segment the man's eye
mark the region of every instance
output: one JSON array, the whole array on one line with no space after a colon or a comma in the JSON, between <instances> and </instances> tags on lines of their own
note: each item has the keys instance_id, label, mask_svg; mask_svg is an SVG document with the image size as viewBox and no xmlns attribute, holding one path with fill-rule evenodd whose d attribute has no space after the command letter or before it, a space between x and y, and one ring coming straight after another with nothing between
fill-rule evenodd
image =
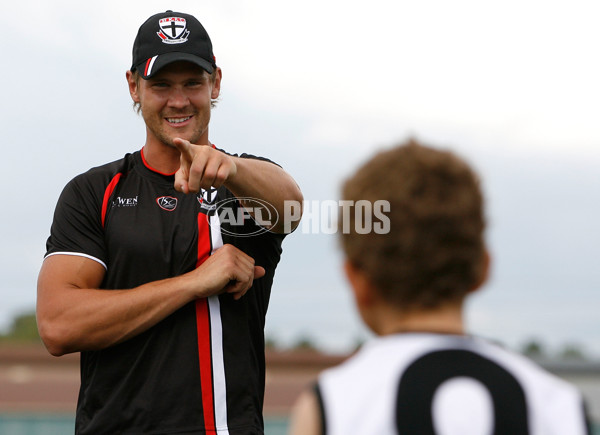
<instances>
[{"instance_id":1,"label":"man's eye","mask_svg":"<svg viewBox=\"0 0 600 435\"><path fill-rule=\"evenodd\" d=\"M157 88L164 88L168 87L168 85L167 83L157 82L153 84L152 87Z\"/></svg>"}]
</instances>

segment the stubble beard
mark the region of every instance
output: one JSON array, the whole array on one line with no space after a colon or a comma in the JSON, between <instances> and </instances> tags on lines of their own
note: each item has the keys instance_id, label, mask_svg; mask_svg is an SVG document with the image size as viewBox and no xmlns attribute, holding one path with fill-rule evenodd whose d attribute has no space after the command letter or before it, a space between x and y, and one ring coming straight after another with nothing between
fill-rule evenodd
<instances>
[{"instance_id":1,"label":"stubble beard","mask_svg":"<svg viewBox=\"0 0 600 435\"><path fill-rule=\"evenodd\" d=\"M191 115L195 118L195 128L191 133L179 135L172 135L167 132L167 128L163 127L162 123L165 117L161 114L158 115L158 119L151 119L151 117L146 117L142 109L141 113L147 127L158 140L165 145L174 148L176 147L173 142L174 138L179 137L188 141L193 144L198 144L208 128L211 113L210 108L203 110L197 110ZM168 117L176 117L177 115L171 114L170 113Z\"/></svg>"}]
</instances>

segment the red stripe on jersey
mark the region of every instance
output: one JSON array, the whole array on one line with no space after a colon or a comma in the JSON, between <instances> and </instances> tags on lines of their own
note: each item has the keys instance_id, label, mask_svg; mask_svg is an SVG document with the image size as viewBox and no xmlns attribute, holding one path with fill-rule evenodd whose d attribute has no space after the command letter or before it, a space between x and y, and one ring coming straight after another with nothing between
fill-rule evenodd
<instances>
[{"instance_id":1,"label":"red stripe on jersey","mask_svg":"<svg viewBox=\"0 0 600 435\"><path fill-rule=\"evenodd\" d=\"M211 254L212 246L209 221L209 216L202 213L198 213L198 247L197 260L196 267L200 266Z\"/></svg>"},{"instance_id":2,"label":"red stripe on jersey","mask_svg":"<svg viewBox=\"0 0 600 435\"><path fill-rule=\"evenodd\" d=\"M196 301L196 313L198 341L199 364L201 383L202 404L205 428L206 431L215 431L215 426L214 397L213 390L212 367L211 342L210 329L210 317L208 307L208 301L205 297Z\"/></svg>"},{"instance_id":3,"label":"red stripe on jersey","mask_svg":"<svg viewBox=\"0 0 600 435\"><path fill-rule=\"evenodd\" d=\"M197 332L200 376L201 383L202 403L205 427L207 431L215 431L215 420L212 363L211 342L210 317L207 298L203 298L196 300L196 310ZM198 215L198 258L196 267L200 266L209 256L211 252L211 245L210 228L207 215L200 213Z\"/></svg>"},{"instance_id":4,"label":"red stripe on jersey","mask_svg":"<svg viewBox=\"0 0 600 435\"><path fill-rule=\"evenodd\" d=\"M144 153L144 148L142 148L141 151L141 157L144 165L150 170L154 172L158 173L162 175L168 176L172 176L176 174L176 171L172 173L165 173L158 170L149 165L145 158Z\"/></svg>"},{"instance_id":5,"label":"red stripe on jersey","mask_svg":"<svg viewBox=\"0 0 600 435\"><path fill-rule=\"evenodd\" d=\"M122 174L121 173L117 173L110 182L105 191L103 200L102 209L101 219L102 227L104 227L108 204L109 199L117 185L119 181Z\"/></svg>"}]
</instances>

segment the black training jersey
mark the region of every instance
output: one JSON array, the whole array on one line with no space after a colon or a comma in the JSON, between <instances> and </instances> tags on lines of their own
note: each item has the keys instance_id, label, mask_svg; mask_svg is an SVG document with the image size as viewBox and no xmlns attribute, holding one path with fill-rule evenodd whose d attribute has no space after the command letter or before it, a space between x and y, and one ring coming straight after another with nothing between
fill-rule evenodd
<instances>
[{"instance_id":1,"label":"black training jersey","mask_svg":"<svg viewBox=\"0 0 600 435\"><path fill-rule=\"evenodd\" d=\"M61 254L85 256L102 264L107 269L101 288L108 290L132 288L150 282L180 275L198 266L216 249L226 243L233 244L251 256L266 272L238 302L229 293L198 300L183 307L143 333L123 343L98 351L81 352L81 386L77 405L76 432L80 434L105 434L128 433L142 434L187 433L248 434L263 433L262 411L264 391L264 323L275 269L280 257L283 236L263 230L244 211L230 191L224 188L186 195L174 190L174 176L160 173L150 168L143 159L143 150L127 155L122 159L93 169L73 179L65 188L58 201L45 256Z\"/></svg>"},{"instance_id":2,"label":"black training jersey","mask_svg":"<svg viewBox=\"0 0 600 435\"><path fill-rule=\"evenodd\" d=\"M445 434L450 435L508 434L515 435L581 435L589 433L581 394L571 385L545 371L524 357L507 351L484 340L472 337L424 333L407 333L391 335L375 339L363 347L357 354L341 365L323 372L319 378L316 391L319 401L324 435L397 435Z\"/></svg>"}]
</instances>

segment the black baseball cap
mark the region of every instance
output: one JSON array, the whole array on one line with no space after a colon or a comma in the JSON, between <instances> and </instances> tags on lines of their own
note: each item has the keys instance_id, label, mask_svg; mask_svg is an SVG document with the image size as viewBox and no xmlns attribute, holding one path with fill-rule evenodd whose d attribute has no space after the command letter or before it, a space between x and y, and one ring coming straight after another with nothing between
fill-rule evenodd
<instances>
[{"instance_id":1,"label":"black baseball cap","mask_svg":"<svg viewBox=\"0 0 600 435\"><path fill-rule=\"evenodd\" d=\"M164 66L176 61L187 61L198 65L209 73L213 72L216 67L215 58L212 49L212 44L208 34L200 22L193 15L168 10L165 12L156 14L147 19L140 27L134 42L132 55L133 59L131 71L137 70L142 78L149 79Z\"/></svg>"}]
</instances>

